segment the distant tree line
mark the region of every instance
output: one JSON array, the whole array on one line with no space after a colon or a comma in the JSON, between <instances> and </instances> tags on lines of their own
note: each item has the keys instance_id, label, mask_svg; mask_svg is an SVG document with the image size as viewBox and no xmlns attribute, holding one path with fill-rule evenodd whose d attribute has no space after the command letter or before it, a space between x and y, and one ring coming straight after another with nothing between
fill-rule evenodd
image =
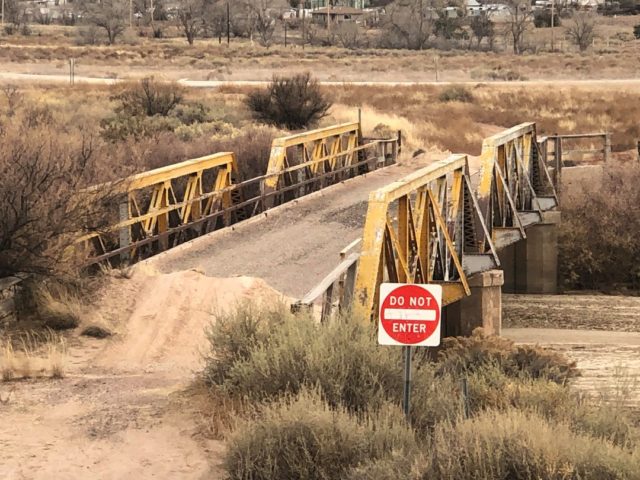
<instances>
[{"instance_id":1,"label":"distant tree line","mask_svg":"<svg viewBox=\"0 0 640 480\"><path fill-rule=\"evenodd\" d=\"M516 54L521 54L528 48L526 32L530 29L564 25L564 33L582 52L592 43L595 33L595 14L571 11L567 3L559 0L552 20L550 10L534 9L528 0L502 0L502 9L499 22L490 10L468 12L463 0L380 0L371 2L371 6L385 8L373 16L376 20L358 23L354 21L335 22L329 25L319 25L310 18L305 20L289 14L285 17L282 13L294 7L305 6L300 0L182 0L170 6L166 0L76 0L68 10L63 9L59 17L64 24L82 23L81 34L84 43L99 43L99 31L108 44L116 43L130 25L150 27L153 37L163 37L168 25L177 29L191 46L200 38L218 38L220 42L224 37L247 38L267 48L274 43L276 31L286 29L297 32L298 44L337 45L347 48L364 48L369 47L418 50L458 48L494 50L498 38ZM17 0L5 0L5 33L29 33L25 3ZM367 33L367 27L376 29L376 35ZM46 23L52 19L44 20L41 15L35 20Z\"/></svg>"}]
</instances>

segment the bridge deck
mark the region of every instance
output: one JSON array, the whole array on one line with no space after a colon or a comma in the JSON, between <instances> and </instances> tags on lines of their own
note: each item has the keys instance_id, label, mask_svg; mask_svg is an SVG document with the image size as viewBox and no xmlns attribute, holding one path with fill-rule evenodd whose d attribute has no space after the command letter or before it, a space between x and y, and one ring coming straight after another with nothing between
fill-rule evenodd
<instances>
[{"instance_id":1,"label":"bridge deck","mask_svg":"<svg viewBox=\"0 0 640 480\"><path fill-rule=\"evenodd\" d=\"M287 296L299 298L323 279L339 263L339 252L351 242L362 235L369 193L403 177L437 159L431 157L427 159L415 159L408 164L391 166L347 181L267 212L266 218L254 219L238 224L234 228L217 231L152 258L146 261L162 272L168 272L199 268L208 276L225 277L241 275L261 278Z\"/></svg>"}]
</instances>

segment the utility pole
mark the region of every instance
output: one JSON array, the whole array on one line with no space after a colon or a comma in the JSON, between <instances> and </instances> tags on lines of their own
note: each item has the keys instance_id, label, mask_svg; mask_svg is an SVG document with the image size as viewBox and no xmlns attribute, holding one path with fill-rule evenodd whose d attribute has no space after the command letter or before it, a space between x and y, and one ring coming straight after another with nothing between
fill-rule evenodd
<instances>
[{"instance_id":1,"label":"utility pole","mask_svg":"<svg viewBox=\"0 0 640 480\"><path fill-rule=\"evenodd\" d=\"M305 18L306 10L305 12L304 4L304 0L300 0L299 3L299 12L302 12L302 46L303 50L305 49L306 39Z\"/></svg>"},{"instance_id":2,"label":"utility pole","mask_svg":"<svg viewBox=\"0 0 640 480\"><path fill-rule=\"evenodd\" d=\"M229 47L230 43L230 5L228 1L227 2L226 8L227 12L227 44Z\"/></svg>"},{"instance_id":3,"label":"utility pole","mask_svg":"<svg viewBox=\"0 0 640 480\"><path fill-rule=\"evenodd\" d=\"M551 0L551 51L554 52L554 26L555 4L555 0Z\"/></svg>"},{"instance_id":4,"label":"utility pole","mask_svg":"<svg viewBox=\"0 0 640 480\"><path fill-rule=\"evenodd\" d=\"M133 0L129 0L129 27L131 30L132 26L133 10ZM4 3L4 0L3 1Z\"/></svg>"},{"instance_id":5,"label":"utility pole","mask_svg":"<svg viewBox=\"0 0 640 480\"><path fill-rule=\"evenodd\" d=\"M2 0L1 3L1 18L0 25L4 25L4 16L5 4L5 0Z\"/></svg>"}]
</instances>

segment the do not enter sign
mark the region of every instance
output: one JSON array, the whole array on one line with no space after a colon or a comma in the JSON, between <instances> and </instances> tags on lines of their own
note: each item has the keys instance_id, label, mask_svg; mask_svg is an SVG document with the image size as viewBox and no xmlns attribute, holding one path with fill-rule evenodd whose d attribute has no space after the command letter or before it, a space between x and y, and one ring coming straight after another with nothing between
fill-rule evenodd
<instances>
[{"instance_id":1,"label":"do not enter sign","mask_svg":"<svg viewBox=\"0 0 640 480\"><path fill-rule=\"evenodd\" d=\"M378 337L379 345L427 346L438 346L440 342L440 336L442 289L441 285L400 284L390 283L383 283L380 287L380 307Z\"/></svg>"}]
</instances>

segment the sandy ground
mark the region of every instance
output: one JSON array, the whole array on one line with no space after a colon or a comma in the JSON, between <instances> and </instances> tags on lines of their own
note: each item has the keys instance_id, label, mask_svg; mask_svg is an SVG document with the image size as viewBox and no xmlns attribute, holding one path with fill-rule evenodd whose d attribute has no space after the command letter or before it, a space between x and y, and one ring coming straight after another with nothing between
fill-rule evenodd
<instances>
[{"instance_id":1,"label":"sandy ground","mask_svg":"<svg viewBox=\"0 0 640 480\"><path fill-rule=\"evenodd\" d=\"M610 330L620 332L640 332L640 297L597 295L592 294L576 295L524 295L504 294L503 299L503 326L508 327L528 327L562 329Z\"/></svg>"},{"instance_id":2,"label":"sandy ground","mask_svg":"<svg viewBox=\"0 0 640 480\"><path fill-rule=\"evenodd\" d=\"M640 407L640 297L598 295L592 294L570 295L518 295L508 294L503 296L503 329L504 335L520 343L536 343L563 353L577 362L583 376L576 381L576 386L597 397L622 398L634 407Z\"/></svg>"},{"instance_id":3,"label":"sandy ground","mask_svg":"<svg viewBox=\"0 0 640 480\"><path fill-rule=\"evenodd\" d=\"M113 279L97 301L97 311L118 333L108 341L77 337L70 340L65 378L58 380L30 380L0 384L0 397L10 401L0 404L0 479L99 479L148 478L214 479L222 478L221 463L223 443L202 437L201 413L189 387L201 365L199 352L205 345L205 327L212 321L214 312L248 297L276 302L282 297L260 280L243 277L224 279L207 277L198 272L190 271L161 275L143 269L130 279Z\"/></svg>"},{"instance_id":4,"label":"sandy ground","mask_svg":"<svg viewBox=\"0 0 640 480\"><path fill-rule=\"evenodd\" d=\"M593 396L613 401L622 401L626 404L635 407L640 407L640 333L632 332L540 328L507 328L503 330L503 335L519 343L538 344L562 353L576 361L582 374L574 383L577 387ZM640 308L636 306L635 315L640 317ZM600 314L604 314L607 309L601 309ZM572 314L570 308L567 313Z\"/></svg>"}]
</instances>

